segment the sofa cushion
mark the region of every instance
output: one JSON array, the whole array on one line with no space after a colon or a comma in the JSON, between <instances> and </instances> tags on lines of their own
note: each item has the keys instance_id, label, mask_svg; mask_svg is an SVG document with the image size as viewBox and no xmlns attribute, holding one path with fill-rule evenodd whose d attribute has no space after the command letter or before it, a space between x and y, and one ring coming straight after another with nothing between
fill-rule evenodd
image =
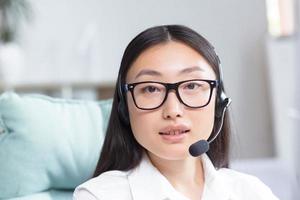
<instances>
[{"instance_id":1,"label":"sofa cushion","mask_svg":"<svg viewBox=\"0 0 300 200\"><path fill-rule=\"evenodd\" d=\"M0 96L0 199L26 195L48 190L52 188L59 189L72 189L92 176L94 170L96 166L104 136L111 107L111 100L106 100L97 102L93 101L59 99L40 95L19 95L15 93L5 93Z\"/></svg>"},{"instance_id":2,"label":"sofa cushion","mask_svg":"<svg viewBox=\"0 0 300 200\"><path fill-rule=\"evenodd\" d=\"M72 200L73 194L73 190L49 190L51 191L47 191L33 194L20 197L6 199L9 200Z\"/></svg>"}]
</instances>

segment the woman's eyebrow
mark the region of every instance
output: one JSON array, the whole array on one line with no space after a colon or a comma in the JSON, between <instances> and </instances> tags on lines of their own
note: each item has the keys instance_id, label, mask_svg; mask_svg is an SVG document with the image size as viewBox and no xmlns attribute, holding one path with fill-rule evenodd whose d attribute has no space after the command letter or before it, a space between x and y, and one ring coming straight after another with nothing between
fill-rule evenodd
<instances>
[{"instance_id":1,"label":"woman's eyebrow","mask_svg":"<svg viewBox=\"0 0 300 200\"><path fill-rule=\"evenodd\" d=\"M136 79L141 76L146 75L158 76L162 76L163 75L159 72L154 70L146 69L144 69L140 71L135 77L135 79Z\"/></svg>"},{"instance_id":2,"label":"woman's eyebrow","mask_svg":"<svg viewBox=\"0 0 300 200\"><path fill-rule=\"evenodd\" d=\"M135 77L135 79L136 79L141 76L146 75L157 76L161 76L163 75L159 72L154 70L146 69L144 69L140 71ZM191 73L195 71L204 71L201 67L197 66L192 66L194 67L189 67L182 70L178 72L178 75L182 74L186 74Z\"/></svg>"},{"instance_id":3,"label":"woman's eyebrow","mask_svg":"<svg viewBox=\"0 0 300 200\"><path fill-rule=\"evenodd\" d=\"M192 66L194 67L189 67L182 70L178 73L178 75L181 74L185 74L190 73L196 71L203 71L201 72L205 71L204 69L199 66Z\"/></svg>"}]
</instances>

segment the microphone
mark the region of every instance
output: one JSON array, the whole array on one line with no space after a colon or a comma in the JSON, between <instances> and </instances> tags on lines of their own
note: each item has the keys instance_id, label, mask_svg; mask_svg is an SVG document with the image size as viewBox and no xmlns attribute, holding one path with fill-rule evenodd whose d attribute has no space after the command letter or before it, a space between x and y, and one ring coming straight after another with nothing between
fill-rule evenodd
<instances>
[{"instance_id":1,"label":"microphone","mask_svg":"<svg viewBox=\"0 0 300 200\"><path fill-rule=\"evenodd\" d=\"M194 156L192 157L197 157L203 154L204 153L206 153L209 149L209 142L205 140L201 140L197 141L198 142L192 144L191 146L190 144L189 151L190 155Z\"/></svg>"},{"instance_id":2,"label":"microphone","mask_svg":"<svg viewBox=\"0 0 300 200\"><path fill-rule=\"evenodd\" d=\"M196 142L191 145L190 144L189 151L190 155L194 156L192 157L197 157L205 153L209 150L209 144L214 141L219 134L222 128L225 114L226 109L227 109L231 102L231 100L230 98L226 98L222 104L222 110L221 121L217 132L213 138L209 141L205 140L200 140Z\"/></svg>"}]
</instances>

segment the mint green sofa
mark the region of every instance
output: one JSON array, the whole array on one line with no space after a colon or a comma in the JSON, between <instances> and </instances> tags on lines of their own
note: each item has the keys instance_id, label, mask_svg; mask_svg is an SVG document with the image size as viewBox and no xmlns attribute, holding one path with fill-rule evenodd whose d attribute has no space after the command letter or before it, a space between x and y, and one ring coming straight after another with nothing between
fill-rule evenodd
<instances>
[{"instance_id":1,"label":"mint green sofa","mask_svg":"<svg viewBox=\"0 0 300 200\"><path fill-rule=\"evenodd\" d=\"M96 166L104 137L111 109L112 100L95 101L71 100L53 98L41 95L19 95L15 93L3 93L0 97L0 199L23 200L71 200L74 188L91 177Z\"/></svg>"}]
</instances>

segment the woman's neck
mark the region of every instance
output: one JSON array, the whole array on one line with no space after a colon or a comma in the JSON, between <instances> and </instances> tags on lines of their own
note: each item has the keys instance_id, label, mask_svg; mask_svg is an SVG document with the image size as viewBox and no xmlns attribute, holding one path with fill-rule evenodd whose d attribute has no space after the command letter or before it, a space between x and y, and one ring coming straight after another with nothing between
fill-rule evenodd
<instances>
[{"instance_id":1,"label":"woman's neck","mask_svg":"<svg viewBox=\"0 0 300 200\"><path fill-rule=\"evenodd\" d=\"M151 153L147 153L153 165L159 170L161 174L163 174L175 189L191 199L195 199L192 197L193 195L199 198L195 198L200 200L199 195L201 196L203 190L204 184L204 172L201 159L192 157L188 157L183 160L167 160L159 157Z\"/></svg>"}]
</instances>

